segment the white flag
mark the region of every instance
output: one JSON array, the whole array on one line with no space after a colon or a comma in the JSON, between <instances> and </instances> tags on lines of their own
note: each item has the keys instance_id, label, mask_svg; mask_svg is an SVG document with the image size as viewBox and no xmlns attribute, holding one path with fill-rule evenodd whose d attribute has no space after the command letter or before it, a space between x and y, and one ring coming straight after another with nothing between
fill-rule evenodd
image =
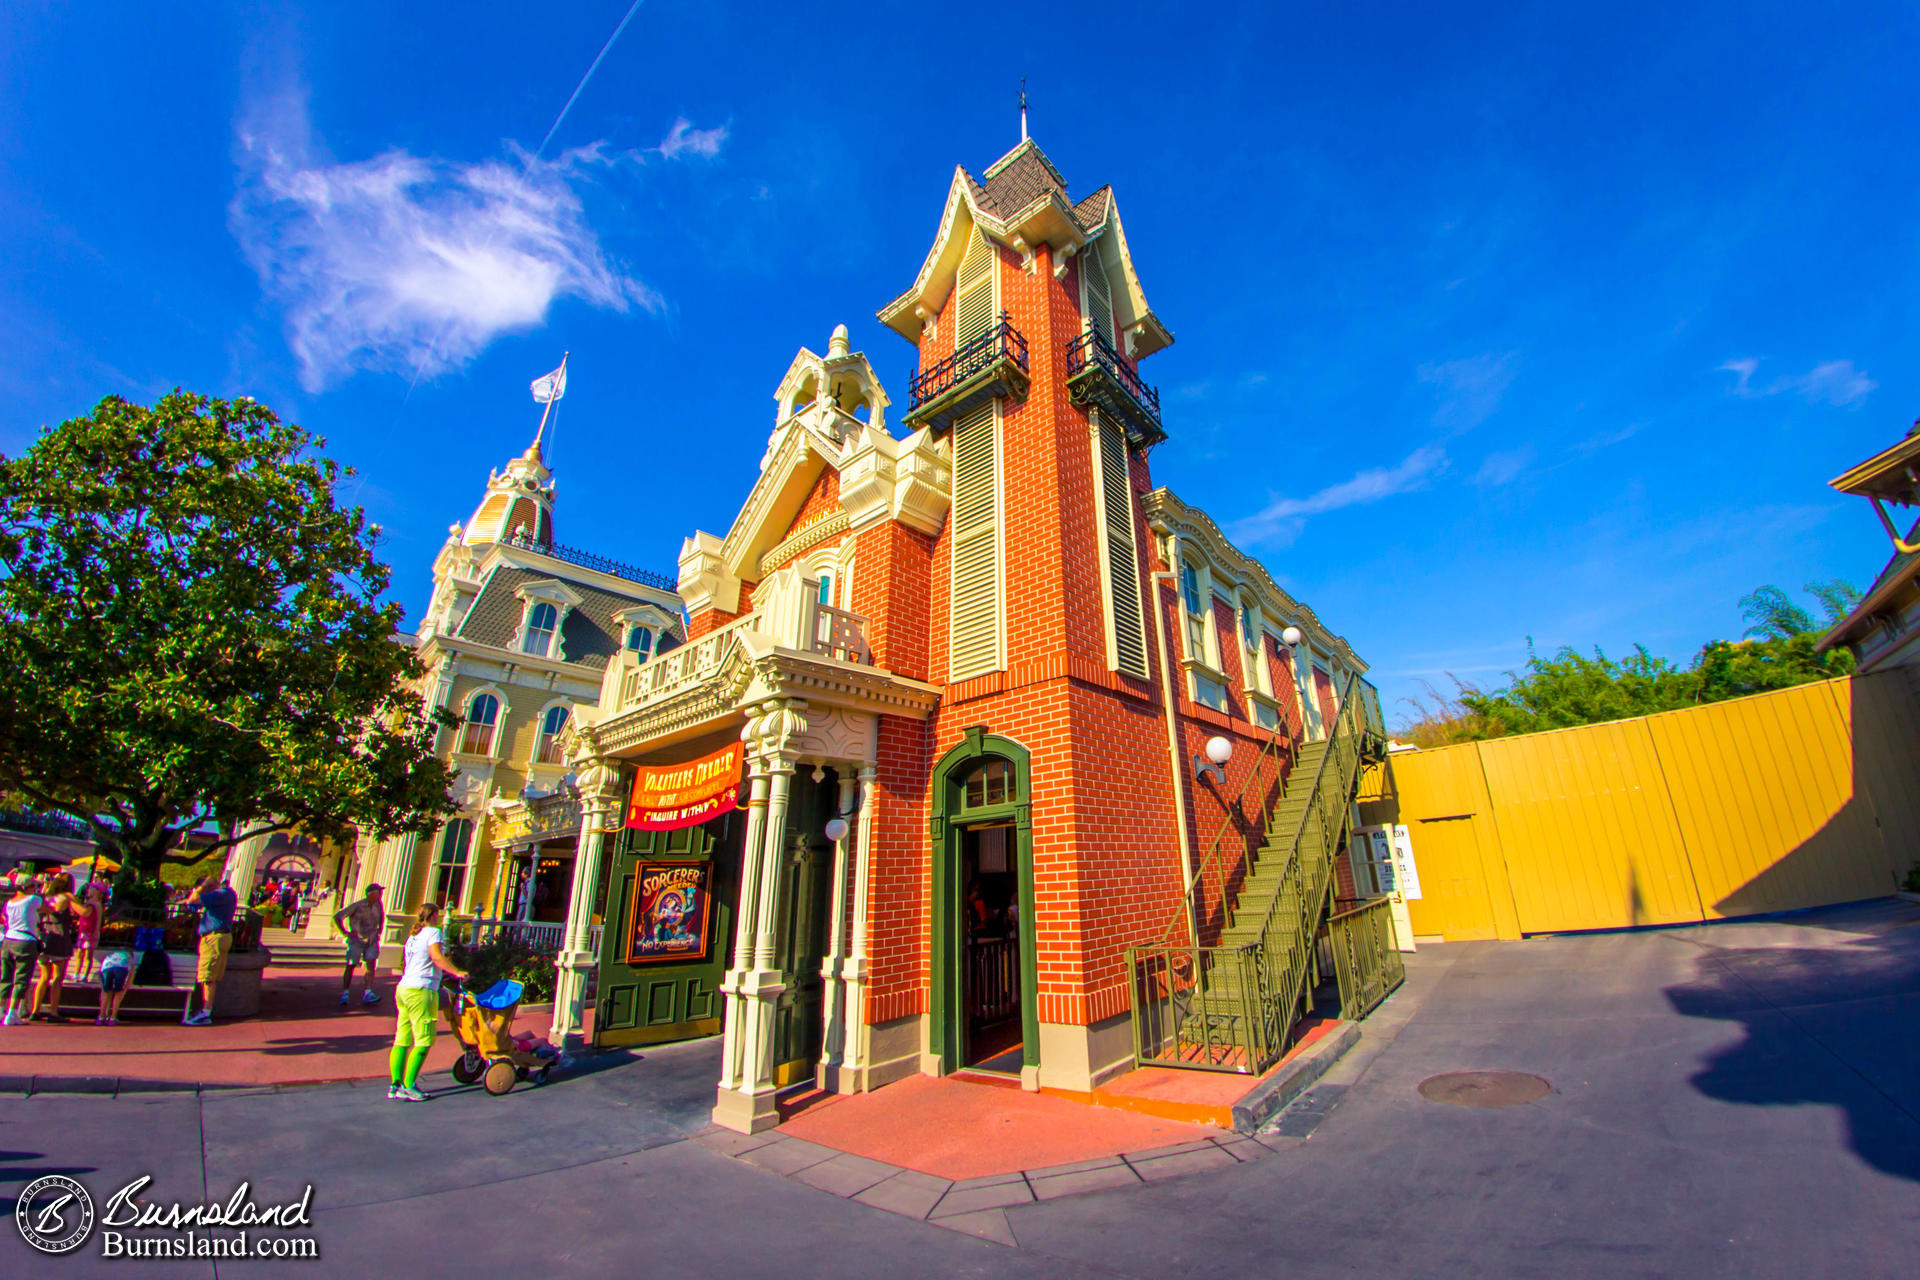
<instances>
[{"instance_id":1,"label":"white flag","mask_svg":"<svg viewBox=\"0 0 1920 1280\"><path fill-rule=\"evenodd\" d=\"M567 386L565 363L561 367L531 383L531 391L535 402L548 403L563 398Z\"/></svg>"}]
</instances>

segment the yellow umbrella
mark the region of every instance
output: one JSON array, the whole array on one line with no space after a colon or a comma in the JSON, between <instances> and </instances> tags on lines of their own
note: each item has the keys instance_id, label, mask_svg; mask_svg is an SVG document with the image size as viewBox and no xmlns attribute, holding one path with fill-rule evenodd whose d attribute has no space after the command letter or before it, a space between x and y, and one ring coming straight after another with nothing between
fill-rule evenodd
<instances>
[{"instance_id":1,"label":"yellow umbrella","mask_svg":"<svg viewBox=\"0 0 1920 1280\"><path fill-rule=\"evenodd\" d=\"M87 866L96 871L117 871L121 869L121 864L103 855L96 854L74 859L70 866Z\"/></svg>"}]
</instances>

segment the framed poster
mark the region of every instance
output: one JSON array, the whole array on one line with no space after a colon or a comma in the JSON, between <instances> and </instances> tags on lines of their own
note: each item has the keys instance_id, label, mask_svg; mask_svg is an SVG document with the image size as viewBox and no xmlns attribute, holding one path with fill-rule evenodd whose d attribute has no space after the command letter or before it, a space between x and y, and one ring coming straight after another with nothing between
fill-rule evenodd
<instances>
[{"instance_id":1,"label":"framed poster","mask_svg":"<svg viewBox=\"0 0 1920 1280\"><path fill-rule=\"evenodd\" d=\"M711 946L711 890L713 863L641 863L635 868L625 963L631 966L650 964L700 962L709 958Z\"/></svg>"}]
</instances>

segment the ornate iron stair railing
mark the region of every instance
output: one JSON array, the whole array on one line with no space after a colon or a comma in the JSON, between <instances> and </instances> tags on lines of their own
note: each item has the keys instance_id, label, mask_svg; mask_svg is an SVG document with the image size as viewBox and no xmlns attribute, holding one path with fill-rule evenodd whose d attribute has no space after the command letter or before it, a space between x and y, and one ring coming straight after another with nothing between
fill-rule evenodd
<instances>
[{"instance_id":1,"label":"ornate iron stair railing","mask_svg":"<svg viewBox=\"0 0 1920 1280\"><path fill-rule=\"evenodd\" d=\"M1217 886L1218 901L1193 905L1193 926L1187 924L1190 902L1181 902L1160 943L1127 949L1136 1060L1141 1064L1258 1074L1284 1054L1311 990L1318 936L1329 916L1334 862L1347 837L1362 761L1380 756L1385 740L1372 688L1354 674L1343 689L1333 730L1324 741L1303 746L1278 801L1265 813L1264 840L1257 854L1236 869L1222 854L1227 845L1218 836L1188 890ZM1343 919L1334 945L1337 970L1340 946L1377 948L1392 941L1365 907ZM1396 962L1371 953L1364 959L1350 958L1355 979L1341 987L1348 1016L1360 1016L1344 998L1349 988L1388 981Z\"/></svg>"}]
</instances>

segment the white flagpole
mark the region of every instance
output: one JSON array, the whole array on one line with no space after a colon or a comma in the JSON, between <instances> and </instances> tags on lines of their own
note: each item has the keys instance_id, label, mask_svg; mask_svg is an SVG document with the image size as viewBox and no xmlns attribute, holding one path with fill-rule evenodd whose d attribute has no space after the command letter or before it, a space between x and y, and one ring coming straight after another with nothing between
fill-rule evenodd
<instances>
[{"instance_id":1,"label":"white flagpole","mask_svg":"<svg viewBox=\"0 0 1920 1280\"><path fill-rule=\"evenodd\" d=\"M553 376L553 381L533 446L537 454L552 411L554 402L559 398L559 392L564 380L564 376L569 352L563 352L562 364Z\"/></svg>"}]
</instances>

